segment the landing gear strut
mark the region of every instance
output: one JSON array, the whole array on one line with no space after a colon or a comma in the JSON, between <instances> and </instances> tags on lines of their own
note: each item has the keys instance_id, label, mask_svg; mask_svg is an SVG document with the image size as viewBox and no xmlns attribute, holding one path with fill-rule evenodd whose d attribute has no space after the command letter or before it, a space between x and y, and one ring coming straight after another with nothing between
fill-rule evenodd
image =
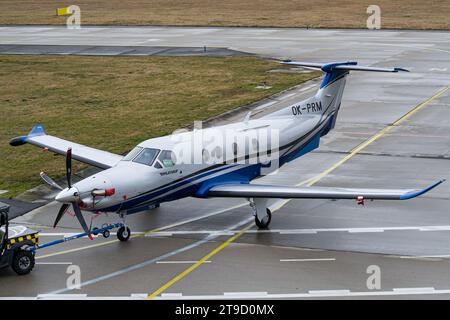
<instances>
[{"instance_id":1,"label":"landing gear strut","mask_svg":"<svg viewBox=\"0 0 450 320\"><path fill-rule=\"evenodd\" d=\"M249 199L251 209L252 209L254 217L255 217L255 222L256 226L260 229L266 229L269 227L271 220L272 215L270 209L267 208L267 199L259 198L255 198L253 199Z\"/></svg>"}]
</instances>

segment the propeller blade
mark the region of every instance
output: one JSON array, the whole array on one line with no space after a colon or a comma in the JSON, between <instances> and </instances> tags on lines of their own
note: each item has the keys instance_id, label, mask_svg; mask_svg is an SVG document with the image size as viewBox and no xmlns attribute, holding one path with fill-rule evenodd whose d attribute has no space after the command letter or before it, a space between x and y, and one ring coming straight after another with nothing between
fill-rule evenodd
<instances>
[{"instance_id":1,"label":"propeller blade","mask_svg":"<svg viewBox=\"0 0 450 320\"><path fill-rule=\"evenodd\" d=\"M80 208L78 204L78 203L73 202L72 205L76 216L83 229L88 235L91 240L93 240L93 238L91 234L91 232L87 225L81 212Z\"/></svg>"},{"instance_id":2,"label":"propeller blade","mask_svg":"<svg viewBox=\"0 0 450 320\"><path fill-rule=\"evenodd\" d=\"M58 190L63 190L63 188L59 185L44 172L41 172L40 175L41 178L51 187Z\"/></svg>"},{"instance_id":3,"label":"propeller blade","mask_svg":"<svg viewBox=\"0 0 450 320\"><path fill-rule=\"evenodd\" d=\"M70 205L68 204L63 204L60 209L54 223L53 228L55 228L66 211Z\"/></svg>"},{"instance_id":4,"label":"propeller blade","mask_svg":"<svg viewBox=\"0 0 450 320\"><path fill-rule=\"evenodd\" d=\"M68 148L66 155L66 174L68 186L69 190L71 187L71 181L72 163L72 148Z\"/></svg>"}]
</instances>

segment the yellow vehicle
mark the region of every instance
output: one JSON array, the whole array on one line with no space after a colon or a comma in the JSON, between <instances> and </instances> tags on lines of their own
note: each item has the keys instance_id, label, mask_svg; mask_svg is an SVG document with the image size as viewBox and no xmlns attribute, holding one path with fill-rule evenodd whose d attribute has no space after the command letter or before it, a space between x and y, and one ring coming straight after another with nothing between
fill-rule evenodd
<instances>
[{"instance_id":1,"label":"yellow vehicle","mask_svg":"<svg viewBox=\"0 0 450 320\"><path fill-rule=\"evenodd\" d=\"M24 226L16 226L10 227L8 220L9 206L0 202L0 268L9 267L9 266L19 275L24 275L30 273L35 264L35 253L33 249L38 244L39 234L38 232Z\"/></svg>"}]
</instances>

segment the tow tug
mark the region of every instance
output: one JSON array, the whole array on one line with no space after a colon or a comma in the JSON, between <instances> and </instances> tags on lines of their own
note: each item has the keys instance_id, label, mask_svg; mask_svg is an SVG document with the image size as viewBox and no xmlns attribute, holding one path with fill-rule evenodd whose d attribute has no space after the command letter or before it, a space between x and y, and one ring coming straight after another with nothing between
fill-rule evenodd
<instances>
[{"instance_id":1,"label":"tow tug","mask_svg":"<svg viewBox=\"0 0 450 320\"><path fill-rule=\"evenodd\" d=\"M35 249L38 244L39 238L39 232L21 225L10 227L8 219L9 205L0 202L0 268L10 267L19 275L24 275L31 272L35 264Z\"/></svg>"}]
</instances>

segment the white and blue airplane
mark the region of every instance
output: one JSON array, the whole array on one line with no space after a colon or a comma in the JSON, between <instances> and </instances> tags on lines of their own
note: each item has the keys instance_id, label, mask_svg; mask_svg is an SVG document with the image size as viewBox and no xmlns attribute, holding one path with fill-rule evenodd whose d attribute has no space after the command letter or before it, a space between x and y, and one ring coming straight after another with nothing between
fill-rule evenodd
<instances>
[{"instance_id":1,"label":"white and blue airplane","mask_svg":"<svg viewBox=\"0 0 450 320\"><path fill-rule=\"evenodd\" d=\"M67 187L63 188L43 172L40 176L53 188L59 190L55 200L62 203L54 224L55 227L71 204L84 231L90 235L90 230L80 211L119 213L125 225L117 231L119 239L125 241L129 238L130 230L125 223L125 215L153 208L161 203L188 197L208 198L213 197L235 197L248 199L256 225L260 228L267 228L271 221L271 214L267 204L269 199L291 198L328 199L354 199L361 203L364 199L395 200L407 200L423 194L445 181L441 180L423 189L379 189L319 187L300 187L253 184L251 181L319 147L320 138L334 128L349 71L398 72L407 70L399 68L379 68L359 66L354 62L330 63L324 64L284 61L283 64L322 70L325 74L318 91L314 96L258 119L251 120L249 115L241 122L154 138L142 142L124 156L81 145L46 134L42 125L35 126L28 135L14 138L9 142L13 147L28 143L52 152L66 156ZM104 170L76 183L71 183L71 158Z\"/></svg>"}]
</instances>

